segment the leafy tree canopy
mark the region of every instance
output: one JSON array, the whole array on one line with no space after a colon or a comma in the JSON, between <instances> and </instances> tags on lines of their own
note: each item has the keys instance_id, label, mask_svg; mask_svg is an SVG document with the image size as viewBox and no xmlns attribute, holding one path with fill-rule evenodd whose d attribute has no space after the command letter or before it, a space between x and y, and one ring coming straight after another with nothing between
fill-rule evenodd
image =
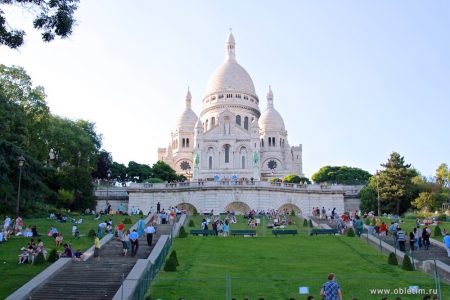
<instances>
[{"instance_id":1,"label":"leafy tree canopy","mask_svg":"<svg viewBox=\"0 0 450 300\"><path fill-rule=\"evenodd\" d=\"M366 184L372 175L368 172L364 170L358 168L343 166L324 166L311 176L312 180L317 183L325 183L351 185L359 185Z\"/></svg>"},{"instance_id":2,"label":"leafy tree canopy","mask_svg":"<svg viewBox=\"0 0 450 300\"><path fill-rule=\"evenodd\" d=\"M35 18L33 22L34 28L42 31L42 37L43 41L48 42L52 41L57 36L62 38L66 38L71 35L75 24L75 20L74 13L78 7L77 5L80 0L0 0L0 5L15 5L20 6L25 10L34 14ZM20 47L24 41L25 32L23 30L10 28L5 17L5 12L0 8L0 45L4 45L13 49Z\"/></svg>"},{"instance_id":3,"label":"leafy tree canopy","mask_svg":"<svg viewBox=\"0 0 450 300\"><path fill-rule=\"evenodd\" d=\"M287 176L283 178L283 182L290 183L302 183L311 184L311 182L308 177L303 177L293 174L289 175L287 175Z\"/></svg>"}]
</instances>

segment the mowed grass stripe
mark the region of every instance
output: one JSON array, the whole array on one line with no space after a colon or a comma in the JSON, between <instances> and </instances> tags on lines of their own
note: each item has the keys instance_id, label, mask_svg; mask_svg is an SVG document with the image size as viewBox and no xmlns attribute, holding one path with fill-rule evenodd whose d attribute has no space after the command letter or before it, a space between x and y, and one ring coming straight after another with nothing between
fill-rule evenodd
<instances>
[{"instance_id":1,"label":"mowed grass stripe","mask_svg":"<svg viewBox=\"0 0 450 300\"><path fill-rule=\"evenodd\" d=\"M307 227L299 226L300 222L296 221L300 234L296 236L289 236L274 237L268 228L265 237L261 237L258 230L259 236L254 238L234 237L200 237L190 236L185 239L176 239L173 247L176 251L180 264L177 272L160 272L152 284L150 291L152 299L177 299L181 297L188 299L224 299L226 294L226 275L231 276L231 295L237 299L242 299L247 296L254 300L261 296L267 299L287 299L291 297L298 299L307 298L298 294L298 287L308 285L311 294L319 298L319 291L329 272L336 273L346 299L353 295L361 299L381 299L382 295L370 296L369 288L394 288L418 285L422 288L434 288L434 281L432 277L419 272L406 272L397 267L387 265L387 257L369 246L361 240L344 236L307 236ZM246 222L239 218L239 224L231 224L231 229L247 229ZM402 295L402 299L418 299L413 297ZM443 286L445 292L450 293L448 286ZM196 229L200 223L196 222Z\"/></svg>"}]
</instances>

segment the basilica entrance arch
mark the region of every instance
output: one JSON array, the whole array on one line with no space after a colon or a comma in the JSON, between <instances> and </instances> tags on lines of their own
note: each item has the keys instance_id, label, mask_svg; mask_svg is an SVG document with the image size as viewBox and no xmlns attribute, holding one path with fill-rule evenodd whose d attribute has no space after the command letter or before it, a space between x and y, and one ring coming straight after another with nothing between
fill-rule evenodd
<instances>
[{"instance_id":1,"label":"basilica entrance arch","mask_svg":"<svg viewBox=\"0 0 450 300\"><path fill-rule=\"evenodd\" d=\"M185 211L189 214L193 214L194 210L198 212L198 209L193 205L189 203L181 203L176 206L180 209L180 210Z\"/></svg>"},{"instance_id":2,"label":"basilica entrance arch","mask_svg":"<svg viewBox=\"0 0 450 300\"><path fill-rule=\"evenodd\" d=\"M225 207L225 211L234 211L236 214L241 215L246 213L250 211L251 209L247 204L243 202L236 201L230 203Z\"/></svg>"},{"instance_id":3,"label":"basilica entrance arch","mask_svg":"<svg viewBox=\"0 0 450 300\"><path fill-rule=\"evenodd\" d=\"M286 210L290 213L293 209L297 216L297 214L301 213L301 209L296 205L291 203L287 203L280 206L278 210Z\"/></svg>"}]
</instances>

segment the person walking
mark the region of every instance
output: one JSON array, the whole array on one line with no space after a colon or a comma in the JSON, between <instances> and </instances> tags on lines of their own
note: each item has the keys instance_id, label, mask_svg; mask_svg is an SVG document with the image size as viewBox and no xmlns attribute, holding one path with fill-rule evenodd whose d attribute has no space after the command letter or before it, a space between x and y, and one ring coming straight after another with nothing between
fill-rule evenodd
<instances>
[{"instance_id":1,"label":"person walking","mask_svg":"<svg viewBox=\"0 0 450 300\"><path fill-rule=\"evenodd\" d=\"M130 237L129 239L130 232L128 229L127 231L123 233L121 237L122 245L122 255L125 256L126 256L128 251L130 247Z\"/></svg>"},{"instance_id":2,"label":"person walking","mask_svg":"<svg viewBox=\"0 0 450 300\"><path fill-rule=\"evenodd\" d=\"M100 240L98 236L94 233L93 238L94 236L94 260L96 257L98 262L100 259L100 249L101 245L100 244Z\"/></svg>"},{"instance_id":3,"label":"person walking","mask_svg":"<svg viewBox=\"0 0 450 300\"><path fill-rule=\"evenodd\" d=\"M152 223L145 228L146 233L147 241L148 246L151 246L152 244L153 235L156 233L156 230Z\"/></svg>"},{"instance_id":4,"label":"person walking","mask_svg":"<svg viewBox=\"0 0 450 300\"><path fill-rule=\"evenodd\" d=\"M397 241L399 246L399 250L401 251L405 251L405 245L406 239L404 231L399 227L397 231Z\"/></svg>"},{"instance_id":5,"label":"person walking","mask_svg":"<svg viewBox=\"0 0 450 300\"><path fill-rule=\"evenodd\" d=\"M129 236L131 244L132 256L135 256L139 247L139 236L136 230L137 229L133 229Z\"/></svg>"},{"instance_id":6,"label":"person walking","mask_svg":"<svg viewBox=\"0 0 450 300\"><path fill-rule=\"evenodd\" d=\"M450 234L447 232L444 237L443 240L443 242L445 246L447 251L448 257L450 257Z\"/></svg>"},{"instance_id":7,"label":"person walking","mask_svg":"<svg viewBox=\"0 0 450 300\"><path fill-rule=\"evenodd\" d=\"M331 273L329 274L328 275L328 280L323 286L320 292L321 297L322 296L323 300L342 300L342 293L340 287L336 281L336 278L335 274Z\"/></svg>"},{"instance_id":8,"label":"person walking","mask_svg":"<svg viewBox=\"0 0 450 300\"><path fill-rule=\"evenodd\" d=\"M356 216L357 221L356 222L356 228L358 237L360 237L363 232L364 225L362 221L359 216Z\"/></svg>"}]
</instances>

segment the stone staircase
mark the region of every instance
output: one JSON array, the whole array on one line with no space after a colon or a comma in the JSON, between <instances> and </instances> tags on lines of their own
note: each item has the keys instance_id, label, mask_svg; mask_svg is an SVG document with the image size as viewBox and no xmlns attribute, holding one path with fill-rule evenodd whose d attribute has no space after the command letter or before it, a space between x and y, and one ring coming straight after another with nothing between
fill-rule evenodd
<instances>
[{"instance_id":1,"label":"stone staircase","mask_svg":"<svg viewBox=\"0 0 450 300\"><path fill-rule=\"evenodd\" d=\"M169 234L173 225L158 225L156 237L154 235L152 246L148 247L145 233L139 240L139 246L136 257L130 256L131 249L128 256L122 256L122 244L119 239L114 238L102 247L100 253L100 260L98 261L91 257L87 261L81 262L72 261L55 274L44 284L32 292L28 299L112 299L121 285L122 279L126 277L133 267L138 259L146 259L156 243L160 235Z\"/></svg>"}]
</instances>

